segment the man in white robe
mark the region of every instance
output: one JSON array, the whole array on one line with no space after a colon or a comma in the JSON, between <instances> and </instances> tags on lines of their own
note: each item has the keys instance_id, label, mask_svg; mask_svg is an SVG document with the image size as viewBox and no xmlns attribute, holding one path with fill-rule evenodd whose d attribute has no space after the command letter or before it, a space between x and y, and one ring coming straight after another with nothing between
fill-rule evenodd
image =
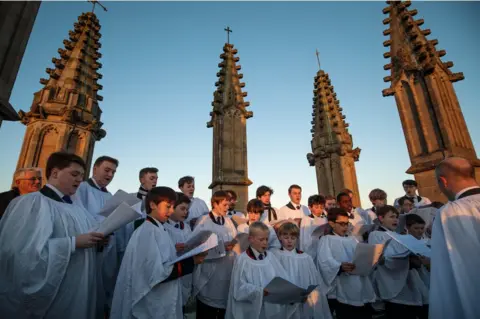
<instances>
[{"instance_id":1,"label":"man in white robe","mask_svg":"<svg viewBox=\"0 0 480 319\"><path fill-rule=\"evenodd\" d=\"M471 319L478 318L480 311L480 282L478 274L480 259L478 253L480 249L480 188L475 179L475 167L464 158L452 157L441 162L436 168L436 176L440 190L445 194L450 201L441 209L435 218L432 233L432 240L431 244L432 250L431 265L430 298L429 319L443 319L458 318Z\"/></svg>"},{"instance_id":2,"label":"man in white robe","mask_svg":"<svg viewBox=\"0 0 480 319\"><path fill-rule=\"evenodd\" d=\"M307 206L301 204L302 190L300 186L295 184L290 186L288 190L288 194L290 198L290 202L284 206L280 208L279 213L279 220L294 219L300 219L311 214Z\"/></svg>"},{"instance_id":3,"label":"man in white robe","mask_svg":"<svg viewBox=\"0 0 480 319\"><path fill-rule=\"evenodd\" d=\"M190 176L185 176L180 178L178 182L178 187L181 191L183 193L189 198L191 202L188 211L188 216L185 222L189 223L193 230L194 226L199 218L210 213L207 204L202 199L194 197L195 187L195 182L194 177Z\"/></svg>"},{"instance_id":4,"label":"man in white robe","mask_svg":"<svg viewBox=\"0 0 480 319\"><path fill-rule=\"evenodd\" d=\"M93 167L93 174L91 178L86 181L81 183L75 195L75 199L80 201L85 208L99 223L106 218L99 213L107 201L112 198L112 194L106 188L114 178L118 165L118 160L108 156L101 156L95 160ZM111 305L118 269L121 262L121 257L125 250L128 239L120 238L125 236L125 231L122 229L115 232L108 246L104 248L102 252L103 258L99 259L101 274L101 290L103 290L105 295L106 309L107 313Z\"/></svg>"},{"instance_id":5,"label":"man in white robe","mask_svg":"<svg viewBox=\"0 0 480 319\"><path fill-rule=\"evenodd\" d=\"M272 188L271 188L267 186L263 185L259 187L258 187L256 191L256 198L262 201L263 204L265 208L264 213L261 217L261 221L267 224L269 224L278 220L279 220L279 210L276 208L271 206L271 196L272 196L274 192Z\"/></svg>"},{"instance_id":6,"label":"man in white robe","mask_svg":"<svg viewBox=\"0 0 480 319\"><path fill-rule=\"evenodd\" d=\"M431 204L431 202L428 198L417 195L418 183L414 180L405 180L402 184L403 188L405 192L405 195L396 199L395 199L394 203L393 207L394 205L398 210L399 206L400 208L399 199L403 197L409 198L414 204L414 207L420 207L425 206Z\"/></svg>"},{"instance_id":7,"label":"man in white robe","mask_svg":"<svg viewBox=\"0 0 480 319\"><path fill-rule=\"evenodd\" d=\"M96 244L103 244L104 238L102 234L90 231L95 227L95 221L83 206L74 204L72 198L83 179L85 164L81 158L73 154L58 152L52 154L47 161L46 170L47 184L40 191L19 197L12 201L0 223L0 306L2 318L15 318L84 319L101 318L103 314L97 302L96 272Z\"/></svg>"}]
</instances>

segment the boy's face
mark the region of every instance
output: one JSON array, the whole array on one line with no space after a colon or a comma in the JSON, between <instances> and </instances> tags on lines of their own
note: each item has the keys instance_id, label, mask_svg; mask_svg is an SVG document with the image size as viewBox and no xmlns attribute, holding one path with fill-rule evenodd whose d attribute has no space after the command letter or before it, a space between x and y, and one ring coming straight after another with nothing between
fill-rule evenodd
<instances>
[{"instance_id":1,"label":"boy's face","mask_svg":"<svg viewBox=\"0 0 480 319\"><path fill-rule=\"evenodd\" d=\"M336 206L336 200L334 199L329 199L331 200L326 200L326 202L325 206L327 210L333 208L337 207Z\"/></svg>"},{"instance_id":2,"label":"boy's face","mask_svg":"<svg viewBox=\"0 0 480 319\"><path fill-rule=\"evenodd\" d=\"M171 220L178 222L182 221L183 222L186 218L188 214L188 204L186 203L181 203L174 208L174 212L170 217Z\"/></svg>"},{"instance_id":3,"label":"boy's face","mask_svg":"<svg viewBox=\"0 0 480 319\"><path fill-rule=\"evenodd\" d=\"M338 201L338 205L341 209L342 208L348 212L351 212L352 208L353 208L352 201L350 197L345 195L346 196L341 196L339 203Z\"/></svg>"},{"instance_id":4,"label":"boy's face","mask_svg":"<svg viewBox=\"0 0 480 319\"><path fill-rule=\"evenodd\" d=\"M261 214L260 213L248 212L247 215L248 215L248 219L250 224L255 222L260 221Z\"/></svg>"},{"instance_id":5,"label":"boy's face","mask_svg":"<svg viewBox=\"0 0 480 319\"><path fill-rule=\"evenodd\" d=\"M282 233L281 235L280 233L279 239L281 243L283 248L289 251L293 250L296 246L297 240L298 239L297 236L289 233Z\"/></svg>"},{"instance_id":6,"label":"boy's face","mask_svg":"<svg viewBox=\"0 0 480 319\"><path fill-rule=\"evenodd\" d=\"M230 210L234 210L235 208L235 204L236 206L237 200L235 198L231 197L230 196L229 203L229 208Z\"/></svg>"},{"instance_id":7,"label":"boy's face","mask_svg":"<svg viewBox=\"0 0 480 319\"><path fill-rule=\"evenodd\" d=\"M313 215L318 217L319 216L322 214L325 208L325 205L323 204L314 204L311 206L308 207Z\"/></svg>"},{"instance_id":8,"label":"boy's face","mask_svg":"<svg viewBox=\"0 0 480 319\"><path fill-rule=\"evenodd\" d=\"M413 208L413 204L412 202L408 200L404 200L403 205L402 204L401 209L402 213L406 213L410 212Z\"/></svg>"},{"instance_id":9,"label":"boy's face","mask_svg":"<svg viewBox=\"0 0 480 319\"><path fill-rule=\"evenodd\" d=\"M194 194L195 188L195 183L193 182L189 183L184 183L182 187L180 187L180 189L187 197L192 198Z\"/></svg>"},{"instance_id":10,"label":"boy's face","mask_svg":"<svg viewBox=\"0 0 480 319\"><path fill-rule=\"evenodd\" d=\"M338 234L340 236L345 236L346 232L347 234L349 223L349 218L346 216L337 216L335 222L333 222L329 221L329 224L332 228L334 233Z\"/></svg>"},{"instance_id":11,"label":"boy's face","mask_svg":"<svg viewBox=\"0 0 480 319\"><path fill-rule=\"evenodd\" d=\"M383 216L379 216L379 220L382 226L391 231L395 231L398 225L398 215L391 211L389 211Z\"/></svg>"},{"instance_id":12,"label":"boy's face","mask_svg":"<svg viewBox=\"0 0 480 319\"><path fill-rule=\"evenodd\" d=\"M403 185L404 190L407 195L411 197L416 196L417 187L416 187L413 185Z\"/></svg>"},{"instance_id":13,"label":"boy's face","mask_svg":"<svg viewBox=\"0 0 480 319\"><path fill-rule=\"evenodd\" d=\"M158 175L159 174L150 172L146 174L141 178L140 177L140 182L143 188L148 191L155 187L156 187L157 182L158 178Z\"/></svg>"},{"instance_id":14,"label":"boy's face","mask_svg":"<svg viewBox=\"0 0 480 319\"><path fill-rule=\"evenodd\" d=\"M248 237L250 245L256 250L261 253L264 253L268 246L268 243L269 231L265 231L259 230L260 231L256 231L256 233L251 235Z\"/></svg>"},{"instance_id":15,"label":"boy's face","mask_svg":"<svg viewBox=\"0 0 480 319\"><path fill-rule=\"evenodd\" d=\"M218 203L213 203L213 211L217 214L222 216L226 216L229 206L230 205L228 200L226 198Z\"/></svg>"},{"instance_id":16,"label":"boy's face","mask_svg":"<svg viewBox=\"0 0 480 319\"><path fill-rule=\"evenodd\" d=\"M386 199L377 199L373 201L372 202L372 203L375 208L379 208L385 206L386 204Z\"/></svg>"},{"instance_id":17,"label":"boy's face","mask_svg":"<svg viewBox=\"0 0 480 319\"><path fill-rule=\"evenodd\" d=\"M289 194L289 196L291 200L292 203L296 204L300 204L301 198L301 189L296 188L292 188Z\"/></svg>"},{"instance_id":18,"label":"boy's face","mask_svg":"<svg viewBox=\"0 0 480 319\"><path fill-rule=\"evenodd\" d=\"M257 198L261 200L263 204L268 204L266 205L270 204L271 194L270 192L266 192L266 193L259 197L260 198Z\"/></svg>"},{"instance_id":19,"label":"boy's face","mask_svg":"<svg viewBox=\"0 0 480 319\"><path fill-rule=\"evenodd\" d=\"M157 204L153 203L155 202L150 202L151 207L152 211L150 215L159 221L163 223L167 221L170 216L174 213L174 202L162 201Z\"/></svg>"},{"instance_id":20,"label":"boy's face","mask_svg":"<svg viewBox=\"0 0 480 319\"><path fill-rule=\"evenodd\" d=\"M422 224L416 223L407 228L409 234L410 234L417 239L421 239L425 231L425 224Z\"/></svg>"}]
</instances>

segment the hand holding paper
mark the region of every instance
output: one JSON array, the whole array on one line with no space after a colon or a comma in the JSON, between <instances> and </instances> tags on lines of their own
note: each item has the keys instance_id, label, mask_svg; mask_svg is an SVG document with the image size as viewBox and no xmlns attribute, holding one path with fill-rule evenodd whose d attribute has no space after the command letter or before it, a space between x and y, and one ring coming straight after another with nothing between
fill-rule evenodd
<instances>
[{"instance_id":1,"label":"hand holding paper","mask_svg":"<svg viewBox=\"0 0 480 319\"><path fill-rule=\"evenodd\" d=\"M301 303L317 286L312 285L305 289L301 288L290 282L280 277L275 277L264 289L264 301L271 303L278 304L284 304ZM267 293L265 296L265 290Z\"/></svg>"}]
</instances>

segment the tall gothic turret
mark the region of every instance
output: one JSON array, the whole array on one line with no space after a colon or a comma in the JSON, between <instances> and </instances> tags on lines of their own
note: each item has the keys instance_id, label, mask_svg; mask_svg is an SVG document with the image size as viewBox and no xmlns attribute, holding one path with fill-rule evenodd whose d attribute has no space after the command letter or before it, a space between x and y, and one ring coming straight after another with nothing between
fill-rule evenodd
<instances>
[{"instance_id":1,"label":"tall gothic turret","mask_svg":"<svg viewBox=\"0 0 480 319\"><path fill-rule=\"evenodd\" d=\"M353 150L353 143L351 134L349 134L348 129L349 124L345 122L345 117L342 113L343 110L340 105L328 74L319 69L315 78L314 85L313 110L312 114L313 118L311 122L312 126L312 139L311 144L313 153L307 154L307 158L311 166L315 166L319 193L326 195L331 195L336 196L342 189L347 188L353 191L354 195L353 202L354 206L360 206L359 192L354 161L359 161L360 151L358 147Z\"/></svg>"},{"instance_id":2,"label":"tall gothic turret","mask_svg":"<svg viewBox=\"0 0 480 319\"><path fill-rule=\"evenodd\" d=\"M390 88L383 90L383 96L395 96L411 162L411 166L406 172L414 175L419 185L419 194L432 200L446 200L437 187L434 171L435 166L446 157L453 156L459 156L469 159L477 168L477 177L480 177L480 162L477 157L452 83L465 79L462 73L454 73L448 69L453 66L453 62L444 62L440 59L446 54L445 50L437 50L438 39L429 40L425 37L431 34L430 29L421 30L420 26L424 23L423 19L416 20L412 18L417 14L417 10L408 10L411 2L387 1L388 5L382 12L389 15L383 20L384 24L390 26L383 33L390 38L382 44L391 49L383 55L391 61L384 66L384 70L390 70L390 75L384 78L384 82L391 82Z\"/></svg>"},{"instance_id":3,"label":"tall gothic turret","mask_svg":"<svg viewBox=\"0 0 480 319\"><path fill-rule=\"evenodd\" d=\"M103 88L97 81L103 77L98 71L103 65L97 60L102 57L98 50L101 46L99 40L101 36L99 22L94 13L90 12L79 16L73 30L69 32L69 39L63 40L64 48L58 50L59 58L52 58L53 68L47 68L48 79L42 78L39 82L45 86L34 94L34 99L29 112L19 112L22 121L27 127L17 167L36 167L45 168L47 160L51 153L62 150L74 153L82 157L90 168L95 142L105 137L106 132L101 128L103 124L100 120L102 112L97 102L104 100L97 92ZM87 168L86 177L89 172Z\"/></svg>"},{"instance_id":4,"label":"tall gothic turret","mask_svg":"<svg viewBox=\"0 0 480 319\"><path fill-rule=\"evenodd\" d=\"M209 188L214 191L231 189L237 193L238 197L237 209L243 211L248 201L248 186L252 184L248 176L247 145L246 120L254 115L246 109L250 103L243 101L248 92L241 92L245 84L239 81L244 77L239 71L242 67L236 64L240 59L234 55L238 53L232 44L225 44L223 48L224 53L219 56L222 60L219 64L220 70L217 74L219 80L214 84L217 88L214 93L213 110L210 114L212 119L207 123L207 128L213 128L213 151L212 182Z\"/></svg>"}]
</instances>

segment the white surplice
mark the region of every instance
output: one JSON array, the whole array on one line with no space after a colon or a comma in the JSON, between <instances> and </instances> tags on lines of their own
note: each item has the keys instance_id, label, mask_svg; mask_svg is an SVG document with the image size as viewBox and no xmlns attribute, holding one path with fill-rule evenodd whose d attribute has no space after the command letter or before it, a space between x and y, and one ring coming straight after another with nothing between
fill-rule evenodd
<instances>
[{"instance_id":1,"label":"white surplice","mask_svg":"<svg viewBox=\"0 0 480 319\"><path fill-rule=\"evenodd\" d=\"M96 318L97 279L96 260L96 248L83 249L75 248L75 242L72 237L87 233L97 224L85 209L79 205L56 201L37 191L14 199L8 207L0 223L0 317L19 319L27 318L72 319L89 319Z\"/></svg>"},{"instance_id":2,"label":"white surplice","mask_svg":"<svg viewBox=\"0 0 480 319\"><path fill-rule=\"evenodd\" d=\"M286 319L291 318L296 308L295 306L274 304L263 302L263 291L270 281L276 277L281 277L285 279L288 275L273 254L268 253L263 260L253 259L245 252L238 256L234 264L231 281L228 294L228 302L225 319Z\"/></svg>"},{"instance_id":3,"label":"white surplice","mask_svg":"<svg viewBox=\"0 0 480 319\"><path fill-rule=\"evenodd\" d=\"M155 225L147 219L133 234L125 252L119 273L115 289L110 317L116 319L146 318L179 319L183 318L182 307L182 290L179 280L163 281L169 277L174 265L166 266L165 263L176 258L175 246L168 233L160 222Z\"/></svg>"},{"instance_id":4,"label":"white surplice","mask_svg":"<svg viewBox=\"0 0 480 319\"><path fill-rule=\"evenodd\" d=\"M414 207L420 207L425 206L431 204L431 202L428 198L424 197L416 196L414 198L413 196ZM407 196L405 195L403 196L395 199L393 206L398 207L400 206L399 201L402 197ZM420 201L419 202L418 197L420 197Z\"/></svg>"},{"instance_id":5,"label":"white surplice","mask_svg":"<svg viewBox=\"0 0 480 319\"><path fill-rule=\"evenodd\" d=\"M342 262L352 262L354 257L356 247L358 243L356 239L352 237L342 237L334 235L326 235L321 237L318 247L316 265L320 273L322 280L322 287L327 287L327 298L331 299L335 299L339 302L355 306L362 306L367 303L371 303L375 301L376 297L370 278L366 276L353 275L339 272Z\"/></svg>"},{"instance_id":6,"label":"white surplice","mask_svg":"<svg viewBox=\"0 0 480 319\"><path fill-rule=\"evenodd\" d=\"M268 225L266 225L269 229L268 245L268 249L275 248L279 248L282 246L281 245L275 231L272 226ZM244 223L237 226L237 231L240 233L249 233L249 225L248 223Z\"/></svg>"},{"instance_id":7,"label":"white surplice","mask_svg":"<svg viewBox=\"0 0 480 319\"><path fill-rule=\"evenodd\" d=\"M328 222L327 218L323 217L317 217L312 215L310 216L306 216L302 218L300 225L299 248L303 251L308 254L314 259L315 259L317 251L318 241L319 243L319 238L312 238L312 234L314 230L318 227L327 223Z\"/></svg>"},{"instance_id":8,"label":"white surplice","mask_svg":"<svg viewBox=\"0 0 480 319\"><path fill-rule=\"evenodd\" d=\"M237 255L232 251L228 251L226 256L219 258L210 260L206 260L201 264L197 265L193 274L193 291L192 295L197 297L203 303L216 308L225 309L227 305L228 293L233 265ZM191 236L195 236L198 232L208 230L218 235L219 245L223 245L227 242L231 241L237 236L237 231L231 219L224 217L224 225L219 225L213 222L209 213L198 219Z\"/></svg>"},{"instance_id":9,"label":"white surplice","mask_svg":"<svg viewBox=\"0 0 480 319\"><path fill-rule=\"evenodd\" d=\"M393 239L386 248L384 253L385 263L377 266L372 275L372 281L375 288L380 299L386 301L399 304L414 306L420 306L424 304L424 301L428 299L428 290L419 275L418 271L410 268L409 256L399 258L399 257L392 258L392 256L399 255L404 255L409 251ZM391 238L386 231L374 231L369 234L368 244L383 244Z\"/></svg>"},{"instance_id":10,"label":"white surplice","mask_svg":"<svg viewBox=\"0 0 480 319\"><path fill-rule=\"evenodd\" d=\"M174 244L181 243L185 243L189 239L192 232L189 225L183 222L183 229L175 227L175 224L179 225L180 223L169 220L168 222L163 224L164 228L166 229L170 236ZM192 281L193 275L189 274L178 279L182 287L182 305L185 305L188 301L191 295L192 291Z\"/></svg>"},{"instance_id":11,"label":"white surplice","mask_svg":"<svg viewBox=\"0 0 480 319\"><path fill-rule=\"evenodd\" d=\"M278 214L278 220L294 219L298 218L302 218L306 216L309 216L311 213L307 206L290 202L290 203L280 208ZM287 206L291 205L296 209L291 209L291 208ZM296 208L297 206L301 207L297 210Z\"/></svg>"},{"instance_id":12,"label":"white surplice","mask_svg":"<svg viewBox=\"0 0 480 319\"><path fill-rule=\"evenodd\" d=\"M273 249L271 252L276 256L280 263L286 271L288 276L287 280L302 288L306 289L312 285L319 285L316 289L311 292L306 302L298 307L297 312L299 317L303 319L311 318L320 319L332 319L331 314L326 296L326 287L321 287L323 282L311 256L305 253L298 253L296 249L290 251L282 249Z\"/></svg>"},{"instance_id":13,"label":"white surplice","mask_svg":"<svg viewBox=\"0 0 480 319\"><path fill-rule=\"evenodd\" d=\"M202 199L193 197L189 199L191 200L191 202L188 209L188 215L185 221L187 223L191 223L189 222L193 219L199 218L209 213L209 209L206 203Z\"/></svg>"},{"instance_id":14,"label":"white surplice","mask_svg":"<svg viewBox=\"0 0 480 319\"><path fill-rule=\"evenodd\" d=\"M454 318L471 319L478 318L480 311L480 279L478 272L480 261L480 195L476 194L459 199L448 203L438 212L433 225L431 247L432 245L429 319L447 319Z\"/></svg>"},{"instance_id":15,"label":"white surplice","mask_svg":"<svg viewBox=\"0 0 480 319\"><path fill-rule=\"evenodd\" d=\"M110 238L108 246L104 247L102 254L102 258L98 258L99 264L99 271L101 268L101 283L102 287L98 287L104 290L107 305L111 306L111 302L113 297L113 293L115 286L118 269L121 262L118 258L117 250L118 244L118 237L120 237L123 232L115 232L115 234ZM87 182L82 182L74 196L74 200L79 200L83 206L95 219L99 223L106 218L99 213L107 201L112 198L112 194L108 192L104 192L96 187L92 186Z\"/></svg>"}]
</instances>

